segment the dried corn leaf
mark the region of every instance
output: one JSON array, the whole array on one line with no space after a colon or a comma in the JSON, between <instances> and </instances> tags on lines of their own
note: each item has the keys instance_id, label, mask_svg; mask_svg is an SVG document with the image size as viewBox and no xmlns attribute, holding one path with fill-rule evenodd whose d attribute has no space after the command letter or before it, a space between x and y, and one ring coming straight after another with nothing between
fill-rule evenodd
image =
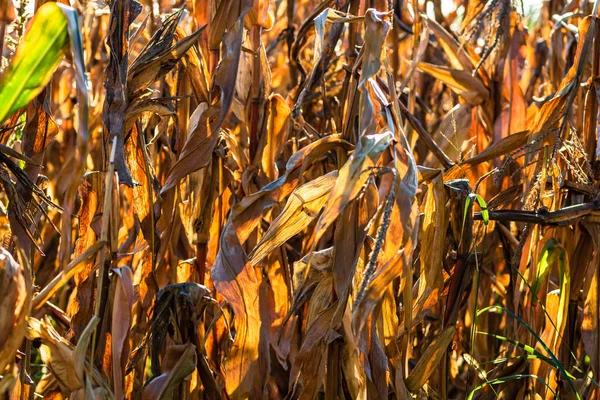
<instances>
[{"instance_id":1,"label":"dried corn leaf","mask_svg":"<svg viewBox=\"0 0 600 400\"><path fill-rule=\"evenodd\" d=\"M239 64L243 34L243 25L240 18L232 29L227 32L223 40L223 56L215 72L214 81L214 86L220 88L220 101L214 105L212 105L201 115L197 130L191 134L185 144L177 161L170 170L161 192L165 192L175 186L182 178L195 171L207 167L212 157L212 153L217 143L220 128L230 108L234 92L234 86L228 83L235 81Z\"/></svg>"},{"instance_id":2,"label":"dried corn leaf","mask_svg":"<svg viewBox=\"0 0 600 400\"><path fill-rule=\"evenodd\" d=\"M292 193L298 184L304 172L318 159L333 149L340 147L347 150L352 147L349 143L341 139L340 135L329 135L304 147L290 157L286 165L286 171L284 175L266 185L259 191L245 197L237 204L233 206L231 219L240 242L244 243L260 221L263 212Z\"/></svg>"},{"instance_id":3,"label":"dried corn leaf","mask_svg":"<svg viewBox=\"0 0 600 400\"><path fill-rule=\"evenodd\" d=\"M261 322L258 304L259 285L254 269L251 264L247 262L245 253L241 246L232 224L229 222L223 231L220 250L211 272L212 279L218 292L227 300L233 309L235 320L235 339L226 361L223 366L225 373L225 385L228 395L233 399L239 399L248 398L257 382L262 381L258 367Z\"/></svg>"},{"instance_id":4,"label":"dried corn leaf","mask_svg":"<svg viewBox=\"0 0 600 400\"><path fill-rule=\"evenodd\" d=\"M388 32L391 28L391 24L386 17L390 14L380 12L374 9L368 9L365 13L365 46L363 51L362 70L359 86L364 87L365 83L378 72L381 66L382 52L383 45Z\"/></svg>"},{"instance_id":5,"label":"dried corn leaf","mask_svg":"<svg viewBox=\"0 0 600 400\"><path fill-rule=\"evenodd\" d=\"M426 22L427 26L436 37L439 44L448 58L451 66L453 69L462 70L472 73L475 68L478 64L480 60L473 60L466 50L464 46L459 43L440 23L426 16L425 16L424 21Z\"/></svg>"},{"instance_id":6,"label":"dried corn leaf","mask_svg":"<svg viewBox=\"0 0 600 400\"><path fill-rule=\"evenodd\" d=\"M144 389L142 399L146 400L165 399L175 399L182 395L178 387L196 368L196 349L194 345L188 343L181 345L173 345L168 347L165 357L164 364L164 373L154 378Z\"/></svg>"},{"instance_id":7,"label":"dried corn leaf","mask_svg":"<svg viewBox=\"0 0 600 400\"><path fill-rule=\"evenodd\" d=\"M278 247L307 227L317 216L324 205L337 177L337 171L333 171L327 174L301 186L291 193L289 198L284 208L280 214L271 224L268 230L249 256L251 265L255 265Z\"/></svg>"},{"instance_id":8,"label":"dried corn leaf","mask_svg":"<svg viewBox=\"0 0 600 400\"><path fill-rule=\"evenodd\" d=\"M287 127L291 110L285 99L280 94L275 94L269 97L268 108L269 112L267 126L267 131L261 136L257 154L254 161L255 166L259 166L269 180L273 180L277 178L277 172L275 163L281 149L287 138Z\"/></svg>"},{"instance_id":9,"label":"dried corn leaf","mask_svg":"<svg viewBox=\"0 0 600 400\"><path fill-rule=\"evenodd\" d=\"M22 342L25 336L27 320L30 311L31 297L31 278L28 277L28 272L16 262L10 253L5 249L0 247L0 291L3 295L0 301L0 341L2 344L0 347L0 373L10 375L11 371L6 368L14 363L16 353ZM0 393L5 392L0 389Z\"/></svg>"},{"instance_id":10,"label":"dried corn leaf","mask_svg":"<svg viewBox=\"0 0 600 400\"><path fill-rule=\"evenodd\" d=\"M113 302L113 311L111 325L111 345L114 391L116 399L125 397L123 390L125 384L124 373L130 350L128 340L132 322L132 315L131 311L134 303L134 292L132 270L128 267L121 267L113 271L116 277L116 281L115 296Z\"/></svg>"},{"instance_id":11,"label":"dried corn leaf","mask_svg":"<svg viewBox=\"0 0 600 400\"><path fill-rule=\"evenodd\" d=\"M128 92L127 97L130 102L145 92L151 84L169 72L179 61L192 46L197 42L198 38L202 33L205 26L186 37L174 43L176 29L183 12L183 8L181 11L172 15L164 21L160 29L155 34L139 55L133 62L128 70L127 77L127 88Z\"/></svg>"},{"instance_id":12,"label":"dried corn leaf","mask_svg":"<svg viewBox=\"0 0 600 400\"><path fill-rule=\"evenodd\" d=\"M28 324L28 329L27 338L32 339L40 338L42 345L40 348L40 355L42 360L49 368L51 373L57 381L64 394L73 394L73 398L83 398L87 384L92 385L93 391L97 391L98 398L113 398L112 394L101 374L94 368L92 372L92 376L87 376L87 366L84 371L84 365L89 363L81 358L77 359L75 354L76 350L72 345L55 330L50 319L46 318L42 320L38 320L34 318L30 318ZM85 377L85 381L81 382L83 377Z\"/></svg>"},{"instance_id":13,"label":"dried corn leaf","mask_svg":"<svg viewBox=\"0 0 600 400\"><path fill-rule=\"evenodd\" d=\"M469 104L473 106L479 105L486 101L490 95L489 91L481 80L477 77L473 77L469 71L462 70L421 62L417 68L422 71L427 73L450 87L454 92L460 96Z\"/></svg>"},{"instance_id":14,"label":"dried corn leaf","mask_svg":"<svg viewBox=\"0 0 600 400\"><path fill-rule=\"evenodd\" d=\"M434 371L438 366L444 355L456 331L456 327L453 325L449 325L439 333L439 334L427 347L413 370L409 374L405 382L408 389L413 392L417 391L420 388L427 382Z\"/></svg>"},{"instance_id":15,"label":"dried corn leaf","mask_svg":"<svg viewBox=\"0 0 600 400\"><path fill-rule=\"evenodd\" d=\"M358 145L353 154L339 171L339 175L327 201L324 211L319 219L318 224L315 242L319 240L326 230L342 212L346 206L358 196L364 189L364 187L378 161L381 154L388 147L394 137L390 131L387 131L379 134L362 136Z\"/></svg>"}]
</instances>

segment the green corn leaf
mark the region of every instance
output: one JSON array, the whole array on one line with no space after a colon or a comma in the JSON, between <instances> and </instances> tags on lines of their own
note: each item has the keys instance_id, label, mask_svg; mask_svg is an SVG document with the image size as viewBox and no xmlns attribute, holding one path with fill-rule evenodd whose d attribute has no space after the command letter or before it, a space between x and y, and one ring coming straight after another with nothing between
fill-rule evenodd
<instances>
[{"instance_id":1,"label":"green corn leaf","mask_svg":"<svg viewBox=\"0 0 600 400\"><path fill-rule=\"evenodd\" d=\"M568 296L569 282L569 276L567 275L569 268L566 251L556 239L552 238L547 241L542 250L542 254L538 264L538 272L535 280L532 286L532 290L539 298L539 291L542 285L547 278L553 264L558 263L561 285L561 300L564 298L563 293ZM560 302L562 304L564 300Z\"/></svg>"},{"instance_id":2,"label":"green corn leaf","mask_svg":"<svg viewBox=\"0 0 600 400\"><path fill-rule=\"evenodd\" d=\"M481 210L481 213L483 221L486 226L489 224L489 214L488 210L487 205L483 197L478 194L477 194L475 198Z\"/></svg>"},{"instance_id":3,"label":"green corn leaf","mask_svg":"<svg viewBox=\"0 0 600 400\"><path fill-rule=\"evenodd\" d=\"M43 5L37 10L30 27L18 47L14 58L4 74L0 84L0 123L2 123L9 117L21 108L27 105L45 86L49 81L56 67L61 60L69 42L68 25L67 19L59 6L54 1Z\"/></svg>"},{"instance_id":4,"label":"green corn leaf","mask_svg":"<svg viewBox=\"0 0 600 400\"><path fill-rule=\"evenodd\" d=\"M471 206L474 200L476 201L480 208L483 222L486 227L489 223L489 213L486 202L480 195L474 193L470 193L466 201L463 216L463 227L466 220L467 213L468 213Z\"/></svg>"}]
</instances>

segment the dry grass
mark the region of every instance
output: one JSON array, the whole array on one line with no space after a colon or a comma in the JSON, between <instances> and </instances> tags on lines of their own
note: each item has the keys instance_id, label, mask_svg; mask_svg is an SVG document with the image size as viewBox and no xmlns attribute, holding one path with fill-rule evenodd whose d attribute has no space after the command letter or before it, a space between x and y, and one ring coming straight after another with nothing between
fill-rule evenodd
<instances>
[{"instance_id":1,"label":"dry grass","mask_svg":"<svg viewBox=\"0 0 600 400\"><path fill-rule=\"evenodd\" d=\"M471 398L540 399L600 399L599 277L600 273L600 152L599 135L600 29L597 2L546 0L534 20L524 18L520 0L449 0L450 13L437 1L321 0L70 1L73 8L35 2L1 0L0 166L0 398L267 399L456 399Z\"/></svg>"}]
</instances>

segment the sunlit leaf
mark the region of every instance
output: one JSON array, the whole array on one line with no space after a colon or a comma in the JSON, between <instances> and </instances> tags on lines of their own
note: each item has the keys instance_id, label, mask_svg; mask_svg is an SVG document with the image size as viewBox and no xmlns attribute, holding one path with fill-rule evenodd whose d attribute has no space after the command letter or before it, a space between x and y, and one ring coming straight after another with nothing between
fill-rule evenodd
<instances>
[{"instance_id":1,"label":"sunlit leaf","mask_svg":"<svg viewBox=\"0 0 600 400\"><path fill-rule=\"evenodd\" d=\"M37 11L29 29L19 46L16 54L0 82L0 123L4 122L7 118L30 102L44 87L49 81L56 67L63 57L69 38L67 27L67 19L58 5L52 1L41 6Z\"/></svg>"}]
</instances>

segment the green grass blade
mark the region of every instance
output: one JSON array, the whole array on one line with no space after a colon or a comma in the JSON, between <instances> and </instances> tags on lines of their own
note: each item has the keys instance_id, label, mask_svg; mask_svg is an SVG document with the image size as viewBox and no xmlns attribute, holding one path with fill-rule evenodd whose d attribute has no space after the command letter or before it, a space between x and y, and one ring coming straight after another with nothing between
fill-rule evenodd
<instances>
[{"instance_id":1,"label":"green grass blade","mask_svg":"<svg viewBox=\"0 0 600 400\"><path fill-rule=\"evenodd\" d=\"M487 332L479 331L476 333L479 334L489 336L494 338L498 340L504 341L512 344L522 349L528 353L533 357L531 358L537 358L542 360L556 368L560 368L551 358L547 357L532 347L513 339ZM571 374L567 371L565 371L570 378L575 380L576 378Z\"/></svg>"},{"instance_id":2,"label":"green grass blade","mask_svg":"<svg viewBox=\"0 0 600 400\"><path fill-rule=\"evenodd\" d=\"M518 268L512 267L514 271L518 274L520 278L530 291L534 300L539 304L548 320L557 332L558 336L562 339L562 336L555 323L548 313L546 308L544 304L540 300L532 286L528 281L521 273ZM567 346L571 356L572 360L577 364L577 358L572 350L568 347L566 343L563 342L563 345Z\"/></svg>"},{"instance_id":3,"label":"green grass blade","mask_svg":"<svg viewBox=\"0 0 600 400\"><path fill-rule=\"evenodd\" d=\"M468 395L467 400L471 400L474 396L475 392L489 385L505 383L510 381L523 379L528 378L534 378L546 386L551 393L558 399L557 395L544 380L542 380L539 376L530 374L519 374L517 375L513 375L495 379L491 381L483 383L472 390Z\"/></svg>"},{"instance_id":4,"label":"green grass blade","mask_svg":"<svg viewBox=\"0 0 600 400\"><path fill-rule=\"evenodd\" d=\"M557 358L549 348L543 341L539 335L524 321L516 315L511 311L501 306L496 305L494 306L490 306L482 309L477 313L480 315L485 312L496 310L500 310L506 313L514 318L526 328L536 339L548 354L564 377L565 377L568 385L575 395L577 399L581 399L579 394L573 385L573 384L566 371Z\"/></svg>"}]
</instances>

